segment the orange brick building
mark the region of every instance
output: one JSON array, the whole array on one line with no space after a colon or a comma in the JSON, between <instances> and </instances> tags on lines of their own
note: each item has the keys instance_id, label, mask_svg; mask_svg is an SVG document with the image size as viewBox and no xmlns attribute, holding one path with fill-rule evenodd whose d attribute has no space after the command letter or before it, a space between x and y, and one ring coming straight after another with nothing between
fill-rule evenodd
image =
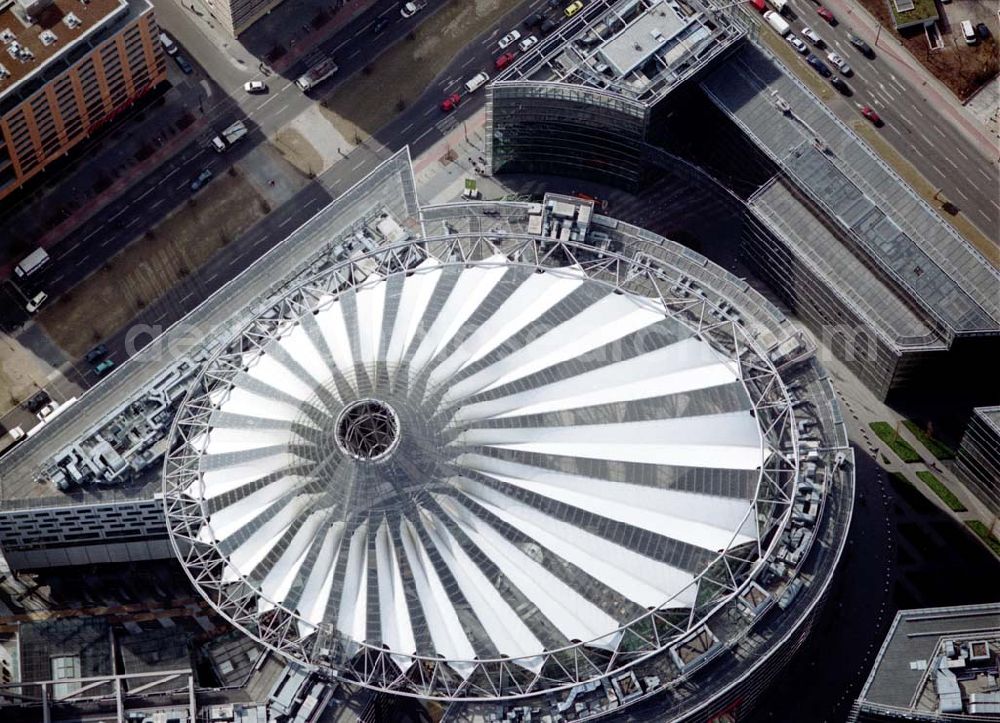
<instances>
[{"instance_id":1,"label":"orange brick building","mask_svg":"<svg viewBox=\"0 0 1000 723\"><path fill-rule=\"evenodd\" d=\"M4 198L72 149L166 78L165 60L152 7L148 0L0 0L0 199Z\"/></svg>"}]
</instances>

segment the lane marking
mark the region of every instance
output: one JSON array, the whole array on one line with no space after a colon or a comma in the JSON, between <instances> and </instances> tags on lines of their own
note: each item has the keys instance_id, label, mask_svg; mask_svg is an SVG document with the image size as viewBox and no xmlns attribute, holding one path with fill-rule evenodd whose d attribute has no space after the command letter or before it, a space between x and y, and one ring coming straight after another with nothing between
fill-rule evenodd
<instances>
[{"instance_id":1,"label":"lane marking","mask_svg":"<svg viewBox=\"0 0 1000 723\"><path fill-rule=\"evenodd\" d=\"M292 221L292 216L288 216L281 222L278 225L279 228L282 228Z\"/></svg>"},{"instance_id":2,"label":"lane marking","mask_svg":"<svg viewBox=\"0 0 1000 723\"><path fill-rule=\"evenodd\" d=\"M944 160L950 165L957 170L959 170L959 169L958 165L950 158L951 157L945 156Z\"/></svg>"}]
</instances>

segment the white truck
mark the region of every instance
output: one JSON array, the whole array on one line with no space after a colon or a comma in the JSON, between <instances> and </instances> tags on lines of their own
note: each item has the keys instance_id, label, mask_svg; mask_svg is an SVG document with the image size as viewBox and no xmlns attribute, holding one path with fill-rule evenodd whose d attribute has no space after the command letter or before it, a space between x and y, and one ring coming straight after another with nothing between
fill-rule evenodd
<instances>
[{"instance_id":1,"label":"white truck","mask_svg":"<svg viewBox=\"0 0 1000 723\"><path fill-rule=\"evenodd\" d=\"M333 58L326 58L313 66L294 82L304 92L309 90L325 80L334 74L338 71L338 67Z\"/></svg>"},{"instance_id":2,"label":"white truck","mask_svg":"<svg viewBox=\"0 0 1000 723\"><path fill-rule=\"evenodd\" d=\"M225 152L228 148L246 135L248 130L243 121L237 121L223 130L221 134L212 138L211 143L214 149L220 153Z\"/></svg>"},{"instance_id":3,"label":"white truck","mask_svg":"<svg viewBox=\"0 0 1000 723\"><path fill-rule=\"evenodd\" d=\"M783 14L788 7L788 0L767 0L768 4L772 6L777 13Z\"/></svg>"},{"instance_id":4,"label":"white truck","mask_svg":"<svg viewBox=\"0 0 1000 723\"><path fill-rule=\"evenodd\" d=\"M34 273L45 265L50 261L50 257L43 248L38 248L22 260L15 268L15 272L18 277L24 278Z\"/></svg>"},{"instance_id":5,"label":"white truck","mask_svg":"<svg viewBox=\"0 0 1000 723\"><path fill-rule=\"evenodd\" d=\"M763 14L765 20L779 35L783 37L788 35L791 29L789 24L777 12L769 11Z\"/></svg>"}]
</instances>

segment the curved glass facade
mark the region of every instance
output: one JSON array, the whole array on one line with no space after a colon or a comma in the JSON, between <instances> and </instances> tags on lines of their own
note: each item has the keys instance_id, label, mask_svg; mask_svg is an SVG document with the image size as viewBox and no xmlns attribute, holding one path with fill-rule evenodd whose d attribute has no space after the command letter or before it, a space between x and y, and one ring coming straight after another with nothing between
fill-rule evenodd
<instances>
[{"instance_id":1,"label":"curved glass facade","mask_svg":"<svg viewBox=\"0 0 1000 723\"><path fill-rule=\"evenodd\" d=\"M647 123L647 109L644 105L601 91L555 83L500 83L488 88L487 134L490 139L488 150L491 169L493 173L540 173L564 175L610 182L628 188L637 187L641 176L641 158Z\"/></svg>"}]
</instances>

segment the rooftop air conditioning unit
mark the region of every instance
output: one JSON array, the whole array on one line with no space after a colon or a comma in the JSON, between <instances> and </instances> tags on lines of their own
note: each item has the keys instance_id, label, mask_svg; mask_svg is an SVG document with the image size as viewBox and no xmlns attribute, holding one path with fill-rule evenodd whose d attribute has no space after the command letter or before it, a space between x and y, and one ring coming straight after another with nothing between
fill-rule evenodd
<instances>
[{"instance_id":1,"label":"rooftop air conditioning unit","mask_svg":"<svg viewBox=\"0 0 1000 723\"><path fill-rule=\"evenodd\" d=\"M45 47L49 46L53 44L57 41L57 36L50 30L46 30L39 34L39 38Z\"/></svg>"}]
</instances>

